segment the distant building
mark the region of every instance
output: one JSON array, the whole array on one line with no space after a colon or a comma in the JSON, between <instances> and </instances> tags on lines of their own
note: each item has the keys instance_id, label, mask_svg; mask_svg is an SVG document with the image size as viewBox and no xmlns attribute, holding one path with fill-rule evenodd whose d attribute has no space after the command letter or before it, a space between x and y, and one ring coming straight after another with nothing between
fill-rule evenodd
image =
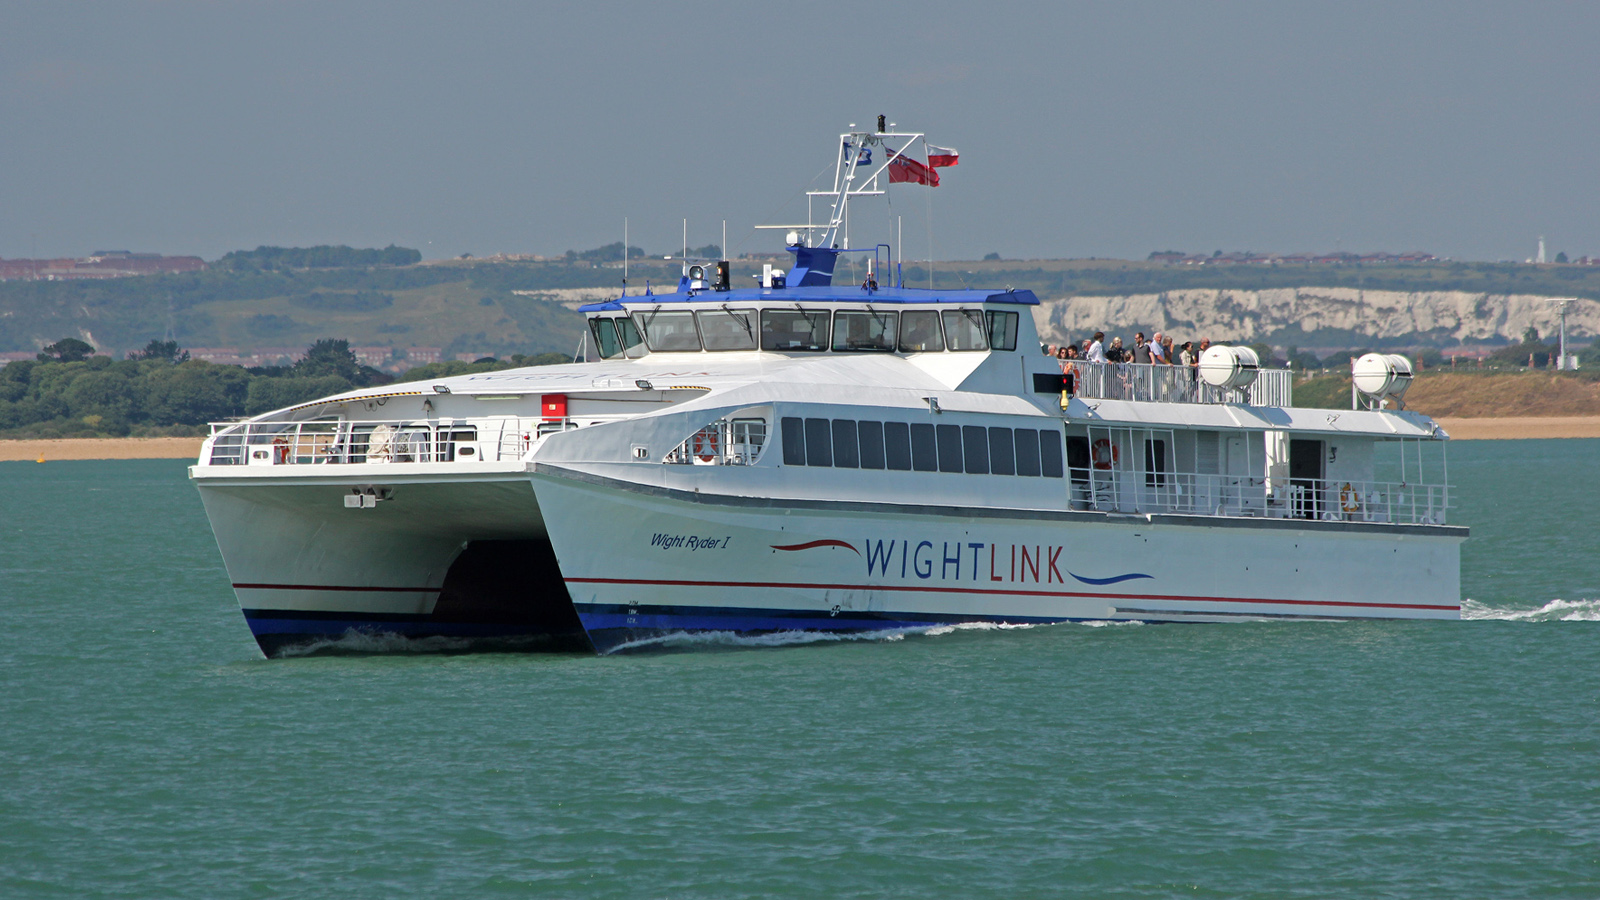
<instances>
[{"instance_id":1,"label":"distant building","mask_svg":"<svg viewBox=\"0 0 1600 900\"><path fill-rule=\"evenodd\" d=\"M442 348L434 347L409 347L404 350L405 359L412 365L420 365L438 362L442 360Z\"/></svg>"},{"instance_id":2,"label":"distant building","mask_svg":"<svg viewBox=\"0 0 1600 900\"><path fill-rule=\"evenodd\" d=\"M134 253L127 251L97 251L86 258L28 259L0 260L0 281L15 280L63 280L104 279L205 270L206 264L201 258L193 256L170 257L151 253Z\"/></svg>"}]
</instances>

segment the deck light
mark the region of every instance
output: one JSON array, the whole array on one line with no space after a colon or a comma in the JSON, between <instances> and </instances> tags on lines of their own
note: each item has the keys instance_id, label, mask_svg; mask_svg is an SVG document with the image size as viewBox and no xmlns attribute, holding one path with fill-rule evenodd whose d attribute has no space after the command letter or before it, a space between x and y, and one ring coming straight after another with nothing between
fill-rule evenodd
<instances>
[{"instance_id":1,"label":"deck light","mask_svg":"<svg viewBox=\"0 0 1600 900\"><path fill-rule=\"evenodd\" d=\"M438 394L450 394L451 390L447 385L437 384L432 386L432 389Z\"/></svg>"},{"instance_id":2,"label":"deck light","mask_svg":"<svg viewBox=\"0 0 1600 900\"><path fill-rule=\"evenodd\" d=\"M651 382L647 380L640 379L635 381L636 387L642 390L647 390L645 391L653 390L653 386Z\"/></svg>"}]
</instances>

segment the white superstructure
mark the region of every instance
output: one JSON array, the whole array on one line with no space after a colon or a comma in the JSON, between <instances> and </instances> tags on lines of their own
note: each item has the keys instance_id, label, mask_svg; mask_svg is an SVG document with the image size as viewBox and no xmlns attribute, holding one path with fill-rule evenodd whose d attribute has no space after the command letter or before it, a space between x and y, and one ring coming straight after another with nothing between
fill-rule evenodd
<instances>
[{"instance_id":1,"label":"white superstructure","mask_svg":"<svg viewBox=\"0 0 1600 900\"><path fill-rule=\"evenodd\" d=\"M838 250L809 247L796 235L796 267L745 290L688 270L677 294L629 297L585 309L601 361L479 374L361 390L215 428L192 471L247 619L267 655L355 630L609 649L677 630L892 629L961 621L1032 622L1071 620L1215 621L1248 618L1458 617L1459 546L1467 530L1444 523L1450 500L1438 451L1446 435L1421 414L1380 408L1343 411L1294 408L1289 372L1257 369L1247 350L1206 368L1078 363L1066 400L1058 361L1040 354L1029 292L943 291L830 284ZM881 135L845 134L840 158L884 146Z\"/></svg>"}]
</instances>

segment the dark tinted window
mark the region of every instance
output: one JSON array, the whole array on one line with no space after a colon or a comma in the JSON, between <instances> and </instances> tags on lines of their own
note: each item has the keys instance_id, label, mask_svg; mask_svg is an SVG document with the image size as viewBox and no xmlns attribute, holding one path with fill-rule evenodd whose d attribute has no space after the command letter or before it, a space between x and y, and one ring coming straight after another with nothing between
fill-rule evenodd
<instances>
[{"instance_id":1,"label":"dark tinted window","mask_svg":"<svg viewBox=\"0 0 1600 900\"><path fill-rule=\"evenodd\" d=\"M988 433L988 441L991 473L999 475L1015 475L1015 457L1012 430L1008 428L989 428Z\"/></svg>"},{"instance_id":2,"label":"dark tinted window","mask_svg":"<svg viewBox=\"0 0 1600 900\"><path fill-rule=\"evenodd\" d=\"M802 419L795 417L783 417L781 421L781 433L783 448L783 464L788 465L806 465L805 442Z\"/></svg>"},{"instance_id":3,"label":"dark tinted window","mask_svg":"<svg viewBox=\"0 0 1600 900\"><path fill-rule=\"evenodd\" d=\"M1075 480L1085 482L1089 480L1089 470L1091 463L1090 449L1088 439L1082 436L1070 436L1066 439L1067 463Z\"/></svg>"},{"instance_id":4,"label":"dark tinted window","mask_svg":"<svg viewBox=\"0 0 1600 900\"><path fill-rule=\"evenodd\" d=\"M1061 433L1052 429L1044 429L1039 432L1040 444L1040 461L1042 474L1046 477L1059 478L1063 476L1062 453L1062 442Z\"/></svg>"},{"instance_id":5,"label":"dark tinted window","mask_svg":"<svg viewBox=\"0 0 1600 900\"><path fill-rule=\"evenodd\" d=\"M912 455L909 424L900 422L887 422L883 425L886 465L888 469L904 471L912 469Z\"/></svg>"},{"instance_id":6,"label":"dark tinted window","mask_svg":"<svg viewBox=\"0 0 1600 900\"><path fill-rule=\"evenodd\" d=\"M1016 429L1014 433L1015 437L1016 464L1016 474L1022 476L1031 476L1035 477L1040 475L1040 460L1039 453L1038 432L1033 429Z\"/></svg>"},{"instance_id":7,"label":"dark tinted window","mask_svg":"<svg viewBox=\"0 0 1600 900\"><path fill-rule=\"evenodd\" d=\"M832 465L830 420L819 418L806 418L805 423L805 440L807 455L807 465L828 467Z\"/></svg>"},{"instance_id":8,"label":"dark tinted window","mask_svg":"<svg viewBox=\"0 0 1600 900\"><path fill-rule=\"evenodd\" d=\"M860 467L864 469L885 469L884 427L882 423L874 421L861 421L859 427Z\"/></svg>"},{"instance_id":9,"label":"dark tinted window","mask_svg":"<svg viewBox=\"0 0 1600 900\"><path fill-rule=\"evenodd\" d=\"M960 425L937 425L937 445L939 464L939 471L959 473L963 471L962 444Z\"/></svg>"},{"instance_id":10,"label":"dark tinted window","mask_svg":"<svg viewBox=\"0 0 1600 900\"><path fill-rule=\"evenodd\" d=\"M964 426L962 430L965 471L970 474L989 474L989 459L987 429L982 426Z\"/></svg>"},{"instance_id":11,"label":"dark tinted window","mask_svg":"<svg viewBox=\"0 0 1600 900\"><path fill-rule=\"evenodd\" d=\"M857 423L853 420L832 420L834 463L837 467L855 468L859 467L859 458L857 438Z\"/></svg>"},{"instance_id":12,"label":"dark tinted window","mask_svg":"<svg viewBox=\"0 0 1600 900\"><path fill-rule=\"evenodd\" d=\"M1145 446L1146 466L1145 482L1148 487L1162 486L1166 484L1166 445L1164 440L1146 440Z\"/></svg>"},{"instance_id":13,"label":"dark tinted window","mask_svg":"<svg viewBox=\"0 0 1600 900\"><path fill-rule=\"evenodd\" d=\"M911 437L913 469L917 471L936 471L938 467L938 458L934 427L930 424L911 424Z\"/></svg>"}]
</instances>

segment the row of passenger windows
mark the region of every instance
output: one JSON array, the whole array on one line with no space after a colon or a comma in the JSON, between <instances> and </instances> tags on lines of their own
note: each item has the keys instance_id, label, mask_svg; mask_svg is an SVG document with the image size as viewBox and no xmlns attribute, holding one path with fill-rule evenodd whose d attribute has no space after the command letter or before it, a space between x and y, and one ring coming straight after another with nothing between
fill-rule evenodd
<instances>
[{"instance_id":1,"label":"row of passenger windows","mask_svg":"<svg viewBox=\"0 0 1600 900\"><path fill-rule=\"evenodd\" d=\"M1054 429L1034 429L813 418L785 417L781 420L784 465L1029 476L1063 478L1062 435Z\"/></svg>"},{"instance_id":2,"label":"row of passenger windows","mask_svg":"<svg viewBox=\"0 0 1600 900\"><path fill-rule=\"evenodd\" d=\"M1018 312L961 309L937 311L858 310L794 309L722 309L715 310L638 312L631 317L593 318L589 323L601 357L641 356L643 347L656 352L764 350L791 352L916 352L1016 350Z\"/></svg>"}]
</instances>

